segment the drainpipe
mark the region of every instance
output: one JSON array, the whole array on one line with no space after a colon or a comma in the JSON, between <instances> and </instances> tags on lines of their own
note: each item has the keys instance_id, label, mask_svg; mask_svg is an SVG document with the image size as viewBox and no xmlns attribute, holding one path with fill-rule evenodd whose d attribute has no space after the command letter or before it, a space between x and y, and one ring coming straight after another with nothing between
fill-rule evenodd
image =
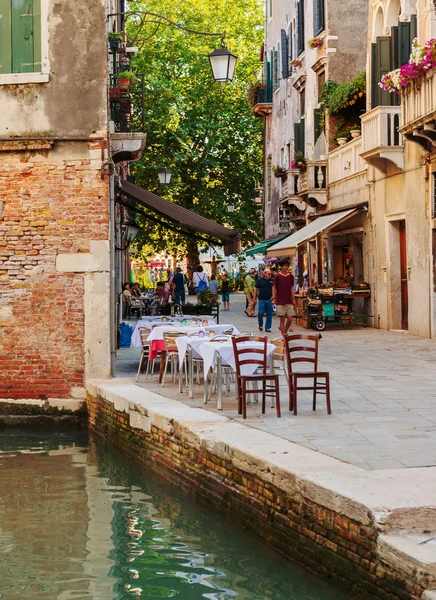
<instances>
[{"instance_id":1,"label":"drainpipe","mask_svg":"<svg viewBox=\"0 0 436 600\"><path fill-rule=\"evenodd\" d=\"M115 368L117 348L116 329L117 331L116 314L116 300L117 296L115 274L115 193L114 176L111 174L109 184L109 230L110 252L110 309L109 313L110 323L110 369L111 377L115 377Z\"/></svg>"}]
</instances>

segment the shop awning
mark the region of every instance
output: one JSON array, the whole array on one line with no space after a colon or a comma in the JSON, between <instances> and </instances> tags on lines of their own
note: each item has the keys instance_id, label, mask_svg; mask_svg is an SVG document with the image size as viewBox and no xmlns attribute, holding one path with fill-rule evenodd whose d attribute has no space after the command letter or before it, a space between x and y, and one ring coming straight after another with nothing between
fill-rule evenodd
<instances>
[{"instance_id":1,"label":"shop awning","mask_svg":"<svg viewBox=\"0 0 436 600\"><path fill-rule=\"evenodd\" d=\"M352 208L347 210L333 213L324 216L320 216L309 224L284 239L280 242L269 247L267 251L267 256L272 257L288 256L302 243L315 237L321 232L328 230L349 218L358 212L360 208Z\"/></svg>"},{"instance_id":2,"label":"shop awning","mask_svg":"<svg viewBox=\"0 0 436 600\"><path fill-rule=\"evenodd\" d=\"M282 235L282 236L277 237L270 240L266 240L252 247L245 251L245 256L252 256L256 254L265 254L268 247L282 240L286 237Z\"/></svg>"},{"instance_id":3,"label":"shop awning","mask_svg":"<svg viewBox=\"0 0 436 600\"><path fill-rule=\"evenodd\" d=\"M225 255L230 255L241 251L240 236L238 232L223 226L181 206L160 197L126 180L120 181L120 187L123 193L132 198L144 208L148 209L164 218L169 219L176 226L168 227L187 234L212 243L221 242L224 248ZM162 222L160 223L166 226L166 223Z\"/></svg>"}]
</instances>

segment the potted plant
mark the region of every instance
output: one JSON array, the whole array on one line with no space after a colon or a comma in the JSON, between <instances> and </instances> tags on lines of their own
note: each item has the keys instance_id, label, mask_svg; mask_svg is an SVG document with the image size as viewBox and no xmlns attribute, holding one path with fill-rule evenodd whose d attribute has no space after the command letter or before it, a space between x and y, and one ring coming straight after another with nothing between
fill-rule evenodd
<instances>
[{"instance_id":1,"label":"potted plant","mask_svg":"<svg viewBox=\"0 0 436 600\"><path fill-rule=\"evenodd\" d=\"M120 87L130 87L131 83L135 81L137 79L136 78L135 74L131 71L122 71L117 74L116 77L117 82Z\"/></svg>"},{"instance_id":2,"label":"potted plant","mask_svg":"<svg viewBox=\"0 0 436 600\"><path fill-rule=\"evenodd\" d=\"M307 43L310 49L311 48L312 49L320 47L323 43L323 39L318 37L314 37L316 38L311 38Z\"/></svg>"},{"instance_id":3,"label":"potted plant","mask_svg":"<svg viewBox=\"0 0 436 600\"><path fill-rule=\"evenodd\" d=\"M275 177L277 178L281 178L286 176L287 172L286 168L281 166L273 166L273 172Z\"/></svg>"},{"instance_id":4,"label":"potted plant","mask_svg":"<svg viewBox=\"0 0 436 600\"><path fill-rule=\"evenodd\" d=\"M338 132L338 134L336 136L336 142L337 142L339 146L341 146L347 143L349 139L349 132L346 130L345 130Z\"/></svg>"},{"instance_id":5,"label":"potted plant","mask_svg":"<svg viewBox=\"0 0 436 600\"><path fill-rule=\"evenodd\" d=\"M307 166L307 160L301 152L296 152L292 161L291 162L291 169L298 169L302 170L306 168Z\"/></svg>"},{"instance_id":6,"label":"potted plant","mask_svg":"<svg viewBox=\"0 0 436 600\"><path fill-rule=\"evenodd\" d=\"M356 124L350 126L350 134L352 138L355 138L360 137L361 133L361 129L360 125Z\"/></svg>"},{"instance_id":7,"label":"potted plant","mask_svg":"<svg viewBox=\"0 0 436 600\"><path fill-rule=\"evenodd\" d=\"M119 32L109 32L108 35L110 49L115 52L119 49L123 40L123 34Z\"/></svg>"},{"instance_id":8,"label":"potted plant","mask_svg":"<svg viewBox=\"0 0 436 600\"><path fill-rule=\"evenodd\" d=\"M290 67L293 68L301 67L302 64L301 60L297 59L293 59L295 60L290 61Z\"/></svg>"}]
</instances>

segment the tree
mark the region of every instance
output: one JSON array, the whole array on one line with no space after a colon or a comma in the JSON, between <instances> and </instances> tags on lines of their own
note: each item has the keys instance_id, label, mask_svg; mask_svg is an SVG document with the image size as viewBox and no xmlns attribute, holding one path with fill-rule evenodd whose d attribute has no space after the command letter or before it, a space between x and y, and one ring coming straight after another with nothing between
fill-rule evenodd
<instances>
[{"instance_id":1,"label":"tree","mask_svg":"<svg viewBox=\"0 0 436 600\"><path fill-rule=\"evenodd\" d=\"M212 78L207 56L220 42L219 38L208 38L184 32L173 26L157 27L151 24L139 27L139 18L133 17L127 21L128 34L140 48L132 63L133 70L139 75L137 86L144 80L143 97L148 144L141 160L131 167L137 184L212 220L238 230L245 244L256 241L261 233L261 213L253 201L255 181L262 178L262 123L254 118L246 97L247 82L255 77L260 67L259 50L263 37L263 3L259 0L218 0L179 0L175 2L152 0L145 5L144 0L129 2L129 10L146 10L161 14L190 29L209 32L225 31L227 45L239 57L234 81L230 84L215 83ZM151 244L156 251L165 250L176 256L188 255L188 264L198 263L199 241L141 216L142 233L137 244ZM160 188L157 181L157 169L164 166L173 171L172 184L166 188ZM226 206L229 201L235 202L235 211L229 215Z\"/></svg>"}]
</instances>

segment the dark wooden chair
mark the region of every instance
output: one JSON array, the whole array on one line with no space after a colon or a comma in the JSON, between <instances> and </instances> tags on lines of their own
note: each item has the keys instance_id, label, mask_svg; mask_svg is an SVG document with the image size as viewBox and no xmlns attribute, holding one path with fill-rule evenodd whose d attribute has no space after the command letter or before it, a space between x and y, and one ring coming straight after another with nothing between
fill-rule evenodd
<instances>
[{"instance_id":1,"label":"dark wooden chair","mask_svg":"<svg viewBox=\"0 0 436 600\"><path fill-rule=\"evenodd\" d=\"M280 408L279 385L279 376L275 374L267 374L267 348L268 338L264 337L261 341L262 346L255 348L252 345L248 346L244 346L244 342L253 342L251 336L233 336L232 341L235 359L236 370L238 409L238 414L242 414L244 420L246 416L247 395L251 394L262 394L262 413L265 414L266 396L273 396L276 402L277 417L281 416ZM255 373L252 375L242 375L241 371L241 367L248 364L257 365L257 369L261 368L261 373ZM246 385L250 382L262 382L262 389L248 389Z\"/></svg>"},{"instance_id":2,"label":"dark wooden chair","mask_svg":"<svg viewBox=\"0 0 436 600\"><path fill-rule=\"evenodd\" d=\"M319 335L289 334L283 337L285 345L285 352L288 369L289 383L289 411L293 410L294 415L297 415L297 392L300 390L313 390L313 410L316 411L316 397L317 393L326 394L327 413L331 415L330 393L329 372L318 372L318 353ZM310 370L300 371L296 370L295 365L305 363L313 368ZM299 381L313 379L313 385L302 387L298 385Z\"/></svg>"}]
</instances>

